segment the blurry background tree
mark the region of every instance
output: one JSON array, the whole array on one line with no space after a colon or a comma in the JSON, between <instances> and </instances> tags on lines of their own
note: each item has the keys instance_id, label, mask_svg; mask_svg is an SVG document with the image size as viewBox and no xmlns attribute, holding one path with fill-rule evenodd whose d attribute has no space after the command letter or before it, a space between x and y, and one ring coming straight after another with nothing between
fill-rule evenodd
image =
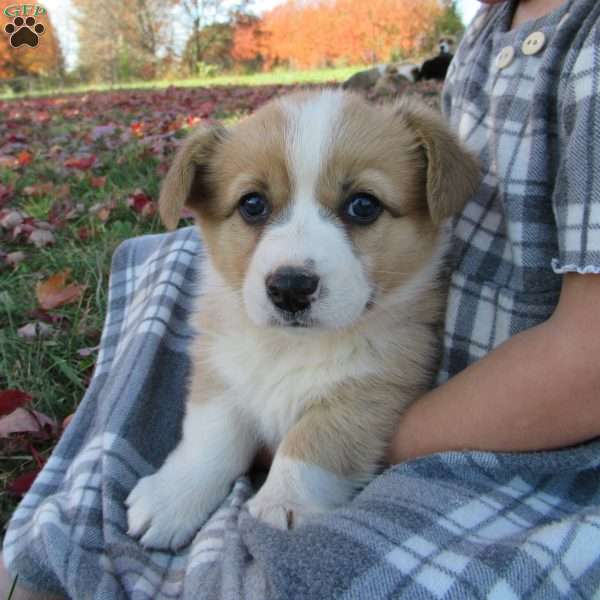
<instances>
[{"instance_id":1,"label":"blurry background tree","mask_svg":"<svg viewBox=\"0 0 600 600\"><path fill-rule=\"evenodd\" d=\"M126 4L119 0L71 0L77 12L77 23L79 42L78 68L86 79L111 81L113 82L135 78L150 79L156 76L160 50L165 47L169 40L169 24L174 0L133 0Z\"/></svg>"},{"instance_id":2,"label":"blurry background tree","mask_svg":"<svg viewBox=\"0 0 600 600\"><path fill-rule=\"evenodd\" d=\"M388 61L416 53L421 37L433 38L436 34L436 24L446 8L437 0L326 0L289 0L264 14L258 25L261 35L261 42L255 50L267 68L279 65L301 68L347 64L362 64ZM233 55L242 54L248 58L248 51L241 52L237 44L242 42L239 36L234 35Z\"/></svg>"},{"instance_id":3,"label":"blurry background tree","mask_svg":"<svg viewBox=\"0 0 600 600\"><path fill-rule=\"evenodd\" d=\"M443 0L443 13L437 18L435 26L436 28L436 35L439 36L443 34L450 35L460 38L464 32L465 27L458 10L456 0Z\"/></svg>"},{"instance_id":4,"label":"blurry background tree","mask_svg":"<svg viewBox=\"0 0 600 600\"><path fill-rule=\"evenodd\" d=\"M199 74L204 65L220 66L219 62L231 66L231 49L233 45L233 27L237 14L247 14L250 8L251 0L175 0L180 9L181 18L180 23L190 32L184 53L184 59L192 75ZM225 55L217 61L217 54L220 49Z\"/></svg>"},{"instance_id":5,"label":"blurry background tree","mask_svg":"<svg viewBox=\"0 0 600 600\"><path fill-rule=\"evenodd\" d=\"M233 43L233 29L231 24L227 22L221 23L217 22L206 26L195 32L188 38L182 58L192 74L199 75L210 75L215 72L229 70L233 64L231 53Z\"/></svg>"},{"instance_id":6,"label":"blurry background tree","mask_svg":"<svg viewBox=\"0 0 600 600\"><path fill-rule=\"evenodd\" d=\"M26 77L57 77L62 75L64 71L64 60L50 14L38 16L38 21L45 26L45 32L40 38L39 46L33 48L25 44L15 48L10 45L10 38L4 31L4 27L11 20L0 12L0 79L11 80ZM19 88L18 83L14 85Z\"/></svg>"},{"instance_id":7,"label":"blurry background tree","mask_svg":"<svg viewBox=\"0 0 600 600\"><path fill-rule=\"evenodd\" d=\"M233 21L232 26L233 32L232 39L231 56L234 66L244 71L251 72L260 70L263 68L267 34L261 28L261 20L256 16L242 12L238 12L233 15Z\"/></svg>"}]
</instances>

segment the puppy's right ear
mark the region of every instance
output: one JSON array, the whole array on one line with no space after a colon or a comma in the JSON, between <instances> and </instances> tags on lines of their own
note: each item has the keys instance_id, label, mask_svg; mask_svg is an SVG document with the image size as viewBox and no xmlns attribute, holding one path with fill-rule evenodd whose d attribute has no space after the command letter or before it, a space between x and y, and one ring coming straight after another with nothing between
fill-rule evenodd
<instances>
[{"instance_id":1,"label":"puppy's right ear","mask_svg":"<svg viewBox=\"0 0 600 600\"><path fill-rule=\"evenodd\" d=\"M162 184L159 200L159 213L164 224L170 230L175 229L179 221L183 206L197 208L210 192L208 182L210 160L218 143L226 136L227 130L222 126L217 124L209 126L203 126L193 131L184 141L178 150L167 174Z\"/></svg>"}]
</instances>

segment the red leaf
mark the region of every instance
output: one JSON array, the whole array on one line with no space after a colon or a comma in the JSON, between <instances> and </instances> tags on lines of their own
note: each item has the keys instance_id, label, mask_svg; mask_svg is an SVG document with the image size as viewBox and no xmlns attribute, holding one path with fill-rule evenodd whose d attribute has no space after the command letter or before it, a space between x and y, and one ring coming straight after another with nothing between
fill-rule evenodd
<instances>
[{"instance_id":1,"label":"red leaf","mask_svg":"<svg viewBox=\"0 0 600 600\"><path fill-rule=\"evenodd\" d=\"M90 182L92 187L97 189L102 188L105 186L107 177L105 176L100 176L96 177L91 177L91 181Z\"/></svg>"},{"instance_id":2,"label":"red leaf","mask_svg":"<svg viewBox=\"0 0 600 600\"><path fill-rule=\"evenodd\" d=\"M87 170L95 164L96 160L96 155L88 155L80 158L72 157L68 159L64 162L64 166L70 168L74 168L80 170Z\"/></svg>"},{"instance_id":3,"label":"red leaf","mask_svg":"<svg viewBox=\"0 0 600 600\"><path fill-rule=\"evenodd\" d=\"M136 190L133 195L129 196L127 200L127 205L132 208L136 212L142 214L148 205L153 203L152 199L146 194L141 190Z\"/></svg>"},{"instance_id":4,"label":"red leaf","mask_svg":"<svg viewBox=\"0 0 600 600\"><path fill-rule=\"evenodd\" d=\"M36 468L35 470L27 472L19 476L7 485L6 490L9 493L18 496L24 496L26 492L30 489L41 468Z\"/></svg>"},{"instance_id":5,"label":"red leaf","mask_svg":"<svg viewBox=\"0 0 600 600\"><path fill-rule=\"evenodd\" d=\"M77 236L80 241L87 241L92 235L92 230L88 227L83 226L79 228L77 232Z\"/></svg>"},{"instance_id":6,"label":"red leaf","mask_svg":"<svg viewBox=\"0 0 600 600\"><path fill-rule=\"evenodd\" d=\"M131 131L135 136L140 137L143 135L144 124L140 122L133 122L130 127Z\"/></svg>"},{"instance_id":7,"label":"red leaf","mask_svg":"<svg viewBox=\"0 0 600 600\"><path fill-rule=\"evenodd\" d=\"M32 162L33 158L33 154L26 150L22 150L17 156L17 162L19 166L23 167L28 165Z\"/></svg>"},{"instance_id":8,"label":"red leaf","mask_svg":"<svg viewBox=\"0 0 600 600\"><path fill-rule=\"evenodd\" d=\"M51 118L50 113L45 110L41 110L43 111L39 111L33 115L33 120L38 123L44 123L48 122Z\"/></svg>"},{"instance_id":9,"label":"red leaf","mask_svg":"<svg viewBox=\"0 0 600 600\"><path fill-rule=\"evenodd\" d=\"M26 404L32 400L32 396L20 390L6 390L4 391L0 391L0 416L9 414L18 408Z\"/></svg>"}]
</instances>

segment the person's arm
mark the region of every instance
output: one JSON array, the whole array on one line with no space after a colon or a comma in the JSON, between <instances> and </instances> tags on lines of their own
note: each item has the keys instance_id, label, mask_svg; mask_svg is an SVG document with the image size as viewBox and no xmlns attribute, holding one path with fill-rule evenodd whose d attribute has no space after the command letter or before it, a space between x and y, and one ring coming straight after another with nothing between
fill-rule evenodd
<instances>
[{"instance_id":1,"label":"person's arm","mask_svg":"<svg viewBox=\"0 0 600 600\"><path fill-rule=\"evenodd\" d=\"M401 420L390 449L390 462L395 463L441 451L471 449L494 451L526 451L558 448L575 444L600 435L600 275L569 273L563 276L563 285L558 306L550 319L542 324L518 334L441 386L433 390L411 405Z\"/></svg>"}]
</instances>

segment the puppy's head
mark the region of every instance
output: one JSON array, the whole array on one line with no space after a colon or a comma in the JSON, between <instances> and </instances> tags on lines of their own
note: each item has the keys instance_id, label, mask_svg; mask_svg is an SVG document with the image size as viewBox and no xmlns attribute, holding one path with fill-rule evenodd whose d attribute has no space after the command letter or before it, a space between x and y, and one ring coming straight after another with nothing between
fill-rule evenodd
<instances>
[{"instance_id":1,"label":"puppy's head","mask_svg":"<svg viewBox=\"0 0 600 600\"><path fill-rule=\"evenodd\" d=\"M478 182L479 171L472 157L464 150L435 113L415 102L375 107L355 95L334 91L291 95L271 103L228 130L218 126L201 128L188 137L178 152L161 189L160 212L167 227L175 227L184 204L196 213L212 263L232 292L238 294L248 316L256 325L334 329L350 327L425 267L437 246L440 224L461 209Z\"/></svg>"},{"instance_id":2,"label":"puppy's head","mask_svg":"<svg viewBox=\"0 0 600 600\"><path fill-rule=\"evenodd\" d=\"M444 36L439 39L439 49L441 54L451 54L453 51L456 44L456 39L452 36Z\"/></svg>"}]
</instances>

